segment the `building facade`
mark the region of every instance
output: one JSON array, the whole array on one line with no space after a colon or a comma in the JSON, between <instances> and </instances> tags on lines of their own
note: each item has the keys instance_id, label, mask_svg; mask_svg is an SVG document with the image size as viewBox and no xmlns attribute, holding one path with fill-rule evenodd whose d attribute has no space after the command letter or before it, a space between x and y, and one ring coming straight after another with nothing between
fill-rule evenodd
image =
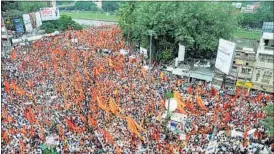
<instances>
[{"instance_id":1,"label":"building facade","mask_svg":"<svg viewBox=\"0 0 274 154\"><path fill-rule=\"evenodd\" d=\"M229 88L235 88L236 82L238 81L251 82L252 76L253 71L254 69L256 58L256 53L253 48L246 48L236 47L235 54L232 67L228 75L224 75L223 73L216 69L215 68L214 75L214 76L212 84L218 89L220 89L222 84L223 84L224 87Z\"/></svg>"},{"instance_id":2,"label":"building facade","mask_svg":"<svg viewBox=\"0 0 274 154\"><path fill-rule=\"evenodd\" d=\"M273 37L274 33L272 33L264 32L261 38L259 46L257 51L256 58L256 62L254 66L254 71L252 77L253 89L256 89L261 91L265 91L273 93L274 92L273 87L273 76L274 50L274 39Z\"/></svg>"}]
</instances>

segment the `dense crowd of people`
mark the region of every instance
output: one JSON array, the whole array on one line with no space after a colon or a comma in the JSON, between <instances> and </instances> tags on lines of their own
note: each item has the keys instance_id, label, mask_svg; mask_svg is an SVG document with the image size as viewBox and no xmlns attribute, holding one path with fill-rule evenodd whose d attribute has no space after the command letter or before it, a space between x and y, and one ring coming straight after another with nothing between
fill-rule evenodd
<instances>
[{"instance_id":1,"label":"dense crowd of people","mask_svg":"<svg viewBox=\"0 0 274 154\"><path fill-rule=\"evenodd\" d=\"M260 124L260 120L266 116L262 108L268 104L273 104L273 95L257 92L252 96L245 89L238 89L233 96L226 94L226 90L221 94L208 83L194 84L186 89L182 86L188 81L175 77L168 77L156 65L149 69L143 66L144 59L141 54L133 53L132 49L128 49L123 40L121 30L115 26L93 27L79 31L68 31L54 37L48 37L34 42L28 46L18 46L13 49L9 58L2 60L2 135L2 153L30 153L44 145L56 148L59 153L114 153L118 154L141 153L161 153L165 154L172 153L206 153L210 151L214 153L257 153L261 151L274 151L273 140L267 136L265 128ZM187 117L182 121L177 121L175 126L164 115L166 111L165 104L165 96L166 92L175 92L179 108L175 111ZM129 53L120 53L119 49L126 49ZM54 138L56 142L49 141L50 138ZM105 48L112 52L106 53Z\"/></svg>"}]
</instances>

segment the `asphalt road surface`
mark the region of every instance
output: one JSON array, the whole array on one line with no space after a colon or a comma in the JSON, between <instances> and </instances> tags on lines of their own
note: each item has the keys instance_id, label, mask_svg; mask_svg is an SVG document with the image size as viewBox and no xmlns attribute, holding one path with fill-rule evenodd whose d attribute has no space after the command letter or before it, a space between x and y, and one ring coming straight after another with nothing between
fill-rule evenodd
<instances>
[{"instance_id":1,"label":"asphalt road surface","mask_svg":"<svg viewBox=\"0 0 274 154\"><path fill-rule=\"evenodd\" d=\"M95 20L79 19L73 19L74 21L82 25L93 26L108 25L110 25L119 24L115 22L99 21Z\"/></svg>"}]
</instances>

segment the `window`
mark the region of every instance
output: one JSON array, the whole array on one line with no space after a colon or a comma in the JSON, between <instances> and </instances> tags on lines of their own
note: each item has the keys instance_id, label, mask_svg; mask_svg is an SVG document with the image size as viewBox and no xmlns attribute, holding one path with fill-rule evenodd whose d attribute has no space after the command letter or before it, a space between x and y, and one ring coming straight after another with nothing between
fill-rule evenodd
<instances>
[{"instance_id":1,"label":"window","mask_svg":"<svg viewBox=\"0 0 274 154\"><path fill-rule=\"evenodd\" d=\"M268 46L269 42L269 40L264 40L265 46Z\"/></svg>"},{"instance_id":2,"label":"window","mask_svg":"<svg viewBox=\"0 0 274 154\"><path fill-rule=\"evenodd\" d=\"M268 64L269 63L273 63L273 57L272 56L268 56L267 59Z\"/></svg>"},{"instance_id":3,"label":"window","mask_svg":"<svg viewBox=\"0 0 274 154\"><path fill-rule=\"evenodd\" d=\"M242 73L245 74L250 74L251 73L251 69L249 68L242 68Z\"/></svg>"},{"instance_id":4,"label":"window","mask_svg":"<svg viewBox=\"0 0 274 154\"><path fill-rule=\"evenodd\" d=\"M256 78L255 81L259 81L258 80L260 76L260 70L258 70L256 74Z\"/></svg>"},{"instance_id":5,"label":"window","mask_svg":"<svg viewBox=\"0 0 274 154\"><path fill-rule=\"evenodd\" d=\"M233 61L233 64L235 64L235 61Z\"/></svg>"},{"instance_id":6,"label":"window","mask_svg":"<svg viewBox=\"0 0 274 154\"><path fill-rule=\"evenodd\" d=\"M247 66L250 64L246 63L246 67Z\"/></svg>"},{"instance_id":7,"label":"window","mask_svg":"<svg viewBox=\"0 0 274 154\"><path fill-rule=\"evenodd\" d=\"M274 74L270 71L265 71L262 77L262 78L261 82L265 83L269 83L271 78L272 78L272 74Z\"/></svg>"}]
</instances>

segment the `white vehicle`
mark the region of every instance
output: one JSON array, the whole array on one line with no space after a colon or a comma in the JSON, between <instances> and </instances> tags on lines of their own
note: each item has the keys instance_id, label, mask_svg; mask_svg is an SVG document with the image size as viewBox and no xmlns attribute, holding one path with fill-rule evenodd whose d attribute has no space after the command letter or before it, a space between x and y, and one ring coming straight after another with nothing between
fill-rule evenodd
<instances>
[{"instance_id":1,"label":"white vehicle","mask_svg":"<svg viewBox=\"0 0 274 154\"><path fill-rule=\"evenodd\" d=\"M124 49L121 49L119 50L120 54L124 55L128 55L129 53L129 51Z\"/></svg>"},{"instance_id":2,"label":"white vehicle","mask_svg":"<svg viewBox=\"0 0 274 154\"><path fill-rule=\"evenodd\" d=\"M112 51L108 49L104 49L101 51L105 54L110 54Z\"/></svg>"}]
</instances>

